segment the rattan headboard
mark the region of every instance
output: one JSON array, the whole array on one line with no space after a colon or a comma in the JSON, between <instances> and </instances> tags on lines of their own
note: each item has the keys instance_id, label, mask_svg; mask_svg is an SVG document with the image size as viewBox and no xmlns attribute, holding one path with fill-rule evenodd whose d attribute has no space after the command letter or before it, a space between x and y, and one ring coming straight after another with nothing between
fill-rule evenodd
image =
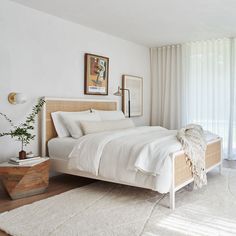
<instances>
[{"instance_id":1,"label":"rattan headboard","mask_svg":"<svg viewBox=\"0 0 236 236\"><path fill-rule=\"evenodd\" d=\"M42 110L41 119L42 120L41 127L42 145L41 154L42 156L46 156L48 154L47 149L47 142L51 139L57 136L51 116L51 113L57 111L72 111L70 112L78 111L82 111L90 109L90 108L100 110L117 110L118 106L117 105L117 101L113 100L102 100L82 99L78 99L56 98L46 98L45 96L45 102L44 106Z\"/></svg>"}]
</instances>

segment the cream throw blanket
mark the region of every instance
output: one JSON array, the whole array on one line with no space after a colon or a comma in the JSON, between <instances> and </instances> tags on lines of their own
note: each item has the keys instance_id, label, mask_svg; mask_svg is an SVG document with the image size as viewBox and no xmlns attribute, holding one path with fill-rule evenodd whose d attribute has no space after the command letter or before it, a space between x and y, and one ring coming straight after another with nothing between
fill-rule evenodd
<instances>
[{"instance_id":1,"label":"cream throw blanket","mask_svg":"<svg viewBox=\"0 0 236 236\"><path fill-rule=\"evenodd\" d=\"M207 180L205 166L205 154L207 146L207 144L202 127L199 125L194 124L190 124L185 127L181 129L177 132L177 138L181 143L183 147L183 149L187 157L187 161L190 162L191 169L193 174L194 182L194 187L197 188L201 188L202 186L207 184Z\"/></svg>"}]
</instances>

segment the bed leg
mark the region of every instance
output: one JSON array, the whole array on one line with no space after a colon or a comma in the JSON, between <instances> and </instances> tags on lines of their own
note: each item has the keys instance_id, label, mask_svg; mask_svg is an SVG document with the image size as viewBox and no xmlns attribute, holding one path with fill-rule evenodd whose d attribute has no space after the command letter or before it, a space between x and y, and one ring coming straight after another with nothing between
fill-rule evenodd
<instances>
[{"instance_id":1,"label":"bed leg","mask_svg":"<svg viewBox=\"0 0 236 236\"><path fill-rule=\"evenodd\" d=\"M223 160L224 155L223 148L223 141L221 137L221 156L220 157L221 161L219 167L219 174L221 175L222 174Z\"/></svg>"},{"instance_id":2,"label":"bed leg","mask_svg":"<svg viewBox=\"0 0 236 236\"><path fill-rule=\"evenodd\" d=\"M219 173L221 176L222 172L222 162L219 166Z\"/></svg>"},{"instance_id":3,"label":"bed leg","mask_svg":"<svg viewBox=\"0 0 236 236\"><path fill-rule=\"evenodd\" d=\"M172 178L170 191L169 196L170 205L170 209L173 210L175 209L175 155L173 155L171 160L172 164L171 167L172 165Z\"/></svg>"},{"instance_id":4,"label":"bed leg","mask_svg":"<svg viewBox=\"0 0 236 236\"><path fill-rule=\"evenodd\" d=\"M171 210L175 210L175 193L174 189L171 188L170 193L170 208Z\"/></svg>"}]
</instances>

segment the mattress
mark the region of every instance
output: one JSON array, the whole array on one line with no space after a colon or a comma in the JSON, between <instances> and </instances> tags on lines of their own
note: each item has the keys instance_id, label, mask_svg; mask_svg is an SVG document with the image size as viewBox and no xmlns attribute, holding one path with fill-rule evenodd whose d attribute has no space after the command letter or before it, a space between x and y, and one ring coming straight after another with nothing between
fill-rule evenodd
<instances>
[{"instance_id":1,"label":"mattress","mask_svg":"<svg viewBox=\"0 0 236 236\"><path fill-rule=\"evenodd\" d=\"M73 148L77 142L78 140L71 137L67 137L63 138L54 138L49 141L48 144L49 157L53 158L66 159L67 159Z\"/></svg>"}]
</instances>

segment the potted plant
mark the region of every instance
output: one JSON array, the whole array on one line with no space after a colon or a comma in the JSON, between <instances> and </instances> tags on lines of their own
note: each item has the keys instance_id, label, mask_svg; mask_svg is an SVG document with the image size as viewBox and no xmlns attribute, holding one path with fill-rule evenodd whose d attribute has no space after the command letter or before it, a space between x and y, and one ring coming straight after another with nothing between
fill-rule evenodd
<instances>
[{"instance_id":1,"label":"potted plant","mask_svg":"<svg viewBox=\"0 0 236 236\"><path fill-rule=\"evenodd\" d=\"M19 153L19 159L25 159L26 157L26 152L24 151L24 147L30 143L35 137L35 135L31 133L34 129L34 125L37 114L39 113L42 107L45 102L43 99L40 99L37 104L33 106L32 112L26 117L26 121L17 126L13 124L12 120L6 115L0 112L0 116L4 117L7 120L11 127L11 130L8 132L0 133L0 137L6 136L10 136L21 142L21 150Z\"/></svg>"}]
</instances>

